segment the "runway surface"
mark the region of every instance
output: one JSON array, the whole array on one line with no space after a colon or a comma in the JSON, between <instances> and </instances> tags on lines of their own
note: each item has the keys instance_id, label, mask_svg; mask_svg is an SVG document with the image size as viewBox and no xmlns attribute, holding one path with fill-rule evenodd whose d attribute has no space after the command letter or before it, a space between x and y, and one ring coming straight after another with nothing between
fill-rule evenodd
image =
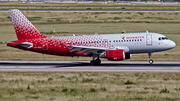
<instances>
[{"instance_id":1,"label":"runway surface","mask_svg":"<svg viewBox=\"0 0 180 101\"><path fill-rule=\"evenodd\" d=\"M0 61L0 71L13 71L26 72L30 71L31 72L180 72L180 62L155 62L151 65L147 62L149 61L120 61L116 62L110 61L102 61L102 64L97 66L91 66L89 62L90 61Z\"/></svg>"},{"instance_id":2,"label":"runway surface","mask_svg":"<svg viewBox=\"0 0 180 101\"><path fill-rule=\"evenodd\" d=\"M172 9L117 9L119 10L115 9L110 10L108 9L96 9L90 10L76 9L67 10L59 9L20 9L20 11L28 11L43 12L180 12L180 9L170 10ZM0 9L0 12L9 12L9 9Z\"/></svg>"}]
</instances>

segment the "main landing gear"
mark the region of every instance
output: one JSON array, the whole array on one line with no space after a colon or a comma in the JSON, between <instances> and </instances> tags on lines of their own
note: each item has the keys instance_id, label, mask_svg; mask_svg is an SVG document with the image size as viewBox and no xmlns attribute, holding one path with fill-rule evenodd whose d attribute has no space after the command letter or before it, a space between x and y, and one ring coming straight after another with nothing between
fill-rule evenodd
<instances>
[{"instance_id":1,"label":"main landing gear","mask_svg":"<svg viewBox=\"0 0 180 101\"><path fill-rule=\"evenodd\" d=\"M99 59L99 55L93 55L93 60L91 60L90 64L93 65L100 65L101 64L101 60ZM96 56L97 58L95 61Z\"/></svg>"},{"instance_id":2,"label":"main landing gear","mask_svg":"<svg viewBox=\"0 0 180 101\"><path fill-rule=\"evenodd\" d=\"M153 64L153 59L152 61L151 56L152 58L151 53L148 53L150 61L149 59L149 63L152 64Z\"/></svg>"}]
</instances>

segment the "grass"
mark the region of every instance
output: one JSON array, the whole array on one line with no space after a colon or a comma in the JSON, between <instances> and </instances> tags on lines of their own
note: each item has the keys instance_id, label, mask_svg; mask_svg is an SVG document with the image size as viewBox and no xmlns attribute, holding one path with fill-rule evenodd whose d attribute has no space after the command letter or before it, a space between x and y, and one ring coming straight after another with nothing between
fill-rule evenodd
<instances>
[{"instance_id":1,"label":"grass","mask_svg":"<svg viewBox=\"0 0 180 101\"><path fill-rule=\"evenodd\" d=\"M156 5L155 3L155 5L151 4L146 5L138 4L140 5L136 4L138 5L121 4L112 3L104 4L98 4L98 2L96 2L88 4L62 4L56 3L58 4L51 3L53 4L49 3L39 4L40 3L35 4L27 3L22 4L24 3L13 2L9 2L7 3L1 3L0 5L0 9L88 9L86 10L93 9L180 9L179 5L180 5L180 4L173 5L168 5L160 4Z\"/></svg>"},{"instance_id":2,"label":"grass","mask_svg":"<svg viewBox=\"0 0 180 101\"><path fill-rule=\"evenodd\" d=\"M71 21L72 24L79 23L178 23L178 24L180 23L180 19L179 17L180 13L178 12L150 12L152 13L146 12L76 12L78 13L70 12L23 12L23 13L32 23L37 24L68 24L71 19ZM0 25L7 25L12 24L9 14L9 12L1 12L0 19Z\"/></svg>"},{"instance_id":3,"label":"grass","mask_svg":"<svg viewBox=\"0 0 180 101\"><path fill-rule=\"evenodd\" d=\"M177 101L180 100L179 94L180 94L179 90L180 86L179 87L180 79L179 81L180 73L147 73L149 72L139 73L90 73L86 72L82 73L71 73L65 72L67 73L55 72L0 72L0 100L7 101L12 100L16 101L16 100L20 101L29 100L42 100L46 101L51 100L56 100L67 101L76 100L83 101L87 99L90 101L102 101L107 100L105 101L124 100L137 100L150 101L165 100L169 101L173 100ZM94 81L81 83L83 78L88 79L92 79ZM54 79L48 82L48 78L52 78ZM170 80L163 80L168 77ZM134 83L130 85L130 83L126 84L128 82ZM34 82L34 84L31 83Z\"/></svg>"}]
</instances>

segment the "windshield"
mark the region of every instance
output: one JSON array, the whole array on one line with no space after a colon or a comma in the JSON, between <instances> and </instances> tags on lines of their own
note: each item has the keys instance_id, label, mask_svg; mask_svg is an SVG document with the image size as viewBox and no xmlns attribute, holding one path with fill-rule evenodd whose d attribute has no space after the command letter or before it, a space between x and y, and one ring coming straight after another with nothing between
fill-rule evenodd
<instances>
[{"instance_id":1,"label":"windshield","mask_svg":"<svg viewBox=\"0 0 180 101\"><path fill-rule=\"evenodd\" d=\"M159 37L159 40L168 40L168 38L166 37Z\"/></svg>"}]
</instances>

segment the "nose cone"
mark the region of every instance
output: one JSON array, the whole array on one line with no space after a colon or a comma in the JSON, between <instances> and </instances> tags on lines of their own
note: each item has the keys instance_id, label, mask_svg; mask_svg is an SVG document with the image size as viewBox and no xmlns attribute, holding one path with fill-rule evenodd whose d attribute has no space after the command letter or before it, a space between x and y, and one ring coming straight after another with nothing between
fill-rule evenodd
<instances>
[{"instance_id":1,"label":"nose cone","mask_svg":"<svg viewBox=\"0 0 180 101\"><path fill-rule=\"evenodd\" d=\"M171 49L175 47L176 45L176 43L172 41L170 41L169 46Z\"/></svg>"}]
</instances>

